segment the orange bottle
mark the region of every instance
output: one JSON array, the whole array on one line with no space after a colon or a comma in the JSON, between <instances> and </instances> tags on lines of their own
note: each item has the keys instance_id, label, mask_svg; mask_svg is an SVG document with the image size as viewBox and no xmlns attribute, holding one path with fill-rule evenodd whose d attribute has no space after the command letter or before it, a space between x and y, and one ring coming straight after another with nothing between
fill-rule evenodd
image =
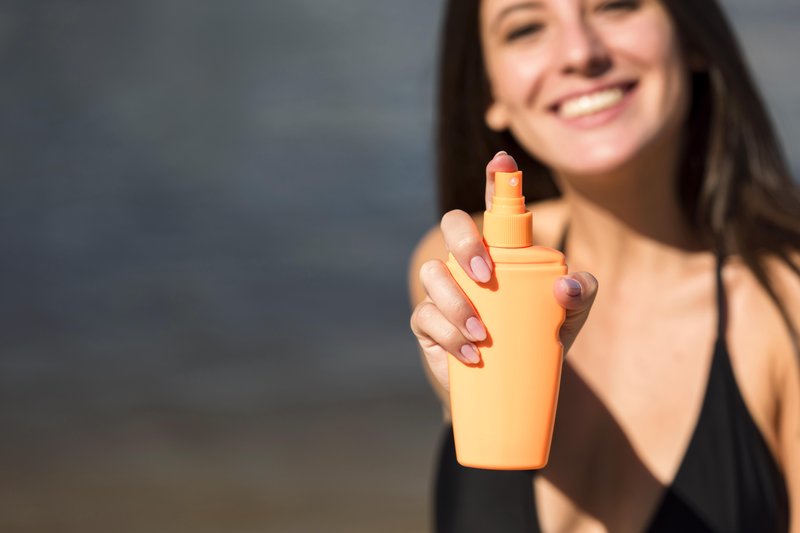
<instances>
[{"instance_id":1,"label":"orange bottle","mask_svg":"<svg viewBox=\"0 0 800 533\"><path fill-rule=\"evenodd\" d=\"M494 264L492 278L484 284L470 279L451 254L447 263L449 270L474 306L487 330L487 340L477 343L482 360L476 365L466 365L451 355L449 359L450 396L457 460L462 465L476 468L509 470L542 468L548 461L561 375L563 350L558 334L566 312L557 302L553 292L554 282L567 271L564 255L553 249L532 245L532 214L526 210L522 190L522 172L495 173L495 192L491 209L485 212L483 235Z\"/></svg>"}]
</instances>

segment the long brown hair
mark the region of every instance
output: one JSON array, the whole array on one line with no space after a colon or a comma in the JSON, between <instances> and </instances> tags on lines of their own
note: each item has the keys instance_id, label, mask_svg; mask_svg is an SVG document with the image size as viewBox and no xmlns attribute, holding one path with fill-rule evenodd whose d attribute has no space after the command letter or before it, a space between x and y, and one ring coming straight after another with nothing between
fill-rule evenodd
<instances>
[{"instance_id":1,"label":"long brown hair","mask_svg":"<svg viewBox=\"0 0 800 533\"><path fill-rule=\"evenodd\" d=\"M800 339L768 276L764 261L767 256L776 256L800 276L800 268L789 255L800 248L800 193L793 181L773 127L730 25L716 0L662 0L687 51L702 58L707 68L691 75L691 105L686 126L686 140L677 187L686 218L718 254L738 254L777 305L792 334L796 349L800 354ZM557 197L559 192L549 170L519 145L509 132L493 132L484 123L484 113L490 103L491 94L482 56L479 27L480 0L449 0L446 5L440 53L437 129L437 159L439 207L442 214L456 208L471 212L483 211L486 162L500 149L510 152L526 175L524 194L528 202Z\"/></svg>"}]
</instances>

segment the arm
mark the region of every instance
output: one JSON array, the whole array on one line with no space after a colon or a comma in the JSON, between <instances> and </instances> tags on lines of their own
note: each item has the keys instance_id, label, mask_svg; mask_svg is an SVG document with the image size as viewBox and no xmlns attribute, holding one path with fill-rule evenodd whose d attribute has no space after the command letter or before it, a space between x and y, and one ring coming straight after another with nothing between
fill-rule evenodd
<instances>
[{"instance_id":1,"label":"arm","mask_svg":"<svg viewBox=\"0 0 800 533\"><path fill-rule=\"evenodd\" d=\"M793 366L784 373L781 393L778 426L778 439L783 471L787 485L791 521L789 530L793 533L800 533L800 370L796 356L792 353Z\"/></svg>"},{"instance_id":2,"label":"arm","mask_svg":"<svg viewBox=\"0 0 800 533\"><path fill-rule=\"evenodd\" d=\"M800 354L795 349L787 328L786 335L781 335L775 350L775 380L778 399L777 433L778 437L778 453L788 490L790 513L790 533L800 533ZM800 279L784 265L775 269L773 280L795 328L800 333ZM795 264L800 264L800 255L793 257Z\"/></svg>"},{"instance_id":3,"label":"arm","mask_svg":"<svg viewBox=\"0 0 800 533\"><path fill-rule=\"evenodd\" d=\"M440 228L436 227L429 230L422 238L414 250L412 254L409 266L408 279L411 308L416 308L425 300L427 295L420 279L420 270L425 262L432 259L444 262L447 258L447 251ZM434 371L429 364L426 364L425 353L420 344L420 354L427 379L442 403L444 421L449 421L450 417L449 394L440 380L436 378ZM446 368L437 368L437 373L446 373ZM446 360L439 362L446 365Z\"/></svg>"}]
</instances>

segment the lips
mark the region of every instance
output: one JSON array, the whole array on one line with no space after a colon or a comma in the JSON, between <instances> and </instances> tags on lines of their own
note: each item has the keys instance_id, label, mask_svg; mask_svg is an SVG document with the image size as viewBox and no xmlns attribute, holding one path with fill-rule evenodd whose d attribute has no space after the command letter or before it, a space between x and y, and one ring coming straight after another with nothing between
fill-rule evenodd
<instances>
[{"instance_id":1,"label":"lips","mask_svg":"<svg viewBox=\"0 0 800 533\"><path fill-rule=\"evenodd\" d=\"M566 119L572 119L594 114L616 106L636 85L635 80L617 83L600 85L588 90L572 93L560 99L550 106L549 110Z\"/></svg>"}]
</instances>

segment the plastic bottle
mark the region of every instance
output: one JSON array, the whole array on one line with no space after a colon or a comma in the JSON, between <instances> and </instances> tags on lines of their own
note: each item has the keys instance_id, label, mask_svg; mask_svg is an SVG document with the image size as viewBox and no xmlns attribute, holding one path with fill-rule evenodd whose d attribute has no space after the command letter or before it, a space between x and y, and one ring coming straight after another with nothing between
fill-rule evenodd
<instances>
[{"instance_id":1,"label":"plastic bottle","mask_svg":"<svg viewBox=\"0 0 800 533\"><path fill-rule=\"evenodd\" d=\"M567 271L564 255L553 249L532 245L532 214L526 210L522 189L522 172L495 173L495 191L491 209L485 212L483 236L494 265L492 277L486 284L470 279L451 254L447 266L457 282L473 304L487 331L487 340L477 343L482 361L473 365L465 364L450 354L449 361L450 400L457 459L461 465L478 468L510 470L543 468L548 460L560 384L563 350L558 334L566 312L557 302L553 292L554 282Z\"/></svg>"}]
</instances>

